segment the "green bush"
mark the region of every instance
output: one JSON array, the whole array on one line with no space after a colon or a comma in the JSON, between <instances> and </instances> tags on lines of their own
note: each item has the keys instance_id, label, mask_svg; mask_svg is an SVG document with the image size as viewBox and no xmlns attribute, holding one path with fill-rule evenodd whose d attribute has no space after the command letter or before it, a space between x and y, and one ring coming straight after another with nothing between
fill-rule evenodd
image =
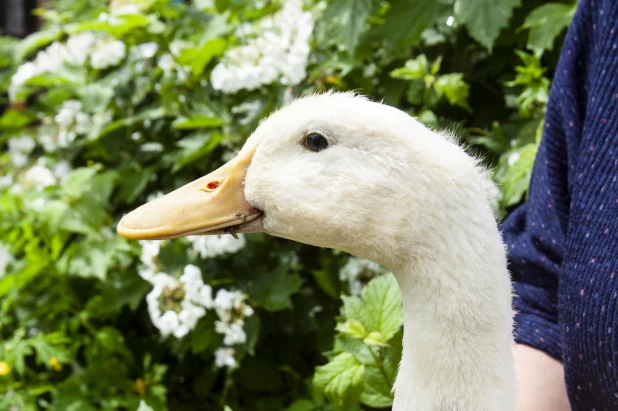
<instances>
[{"instance_id":1,"label":"green bush","mask_svg":"<svg viewBox=\"0 0 618 411\"><path fill-rule=\"evenodd\" d=\"M37 12L46 22L41 30L22 40L0 36L0 105L7 106L0 118L0 142L6 149L0 156L0 391L0 410L196 410L209 409L298 411L389 407L392 401L391 388L401 353L401 307L392 276L376 265L335 251L315 248L259 234L239 238L198 237L162 242L131 242L114 234L119 217L152 197L170 191L214 169L233 157L260 120L278 107L300 95L328 89L355 90L406 111L429 126L453 130L473 154L484 157L500 186L495 209L503 216L525 197L542 125L548 87L562 35L573 14L574 4L511 0L383 0L283 1L201 0L190 6L159 0L126 1L60 0Z\"/></svg>"}]
</instances>

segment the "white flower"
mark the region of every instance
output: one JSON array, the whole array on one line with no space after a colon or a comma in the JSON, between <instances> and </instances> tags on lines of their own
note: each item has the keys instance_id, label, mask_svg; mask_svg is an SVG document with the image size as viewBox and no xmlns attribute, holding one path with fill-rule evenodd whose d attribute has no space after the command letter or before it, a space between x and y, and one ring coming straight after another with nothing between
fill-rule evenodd
<instances>
[{"instance_id":1,"label":"white flower","mask_svg":"<svg viewBox=\"0 0 618 411\"><path fill-rule=\"evenodd\" d=\"M170 310L161 315L157 323L155 324L160 331L162 335L166 336L171 334L179 327L180 323L178 315L175 311Z\"/></svg>"},{"instance_id":2,"label":"white flower","mask_svg":"<svg viewBox=\"0 0 618 411\"><path fill-rule=\"evenodd\" d=\"M65 100L60 109L54 118L54 120L58 125L63 126L68 126L72 125L75 120L76 116L81 112L82 107L82 103L77 100Z\"/></svg>"},{"instance_id":3,"label":"white flower","mask_svg":"<svg viewBox=\"0 0 618 411\"><path fill-rule=\"evenodd\" d=\"M34 185L37 189L41 190L49 186L55 185L57 182L55 177L52 171L48 168L40 164L36 164L27 171L24 177L25 182Z\"/></svg>"},{"instance_id":4,"label":"white flower","mask_svg":"<svg viewBox=\"0 0 618 411\"><path fill-rule=\"evenodd\" d=\"M221 61L213 70L211 74L211 82L213 87L226 93L234 93L242 89L252 90L277 81L287 85L296 85L306 77L306 66L310 51L309 42L313 29L314 24L311 14L302 10L302 2L299 0L285 1L282 9L273 17L266 17L259 21L257 29L259 35L255 38L250 39L245 45L226 51ZM239 37L252 35L253 30L244 23L239 28Z\"/></svg>"},{"instance_id":5,"label":"white flower","mask_svg":"<svg viewBox=\"0 0 618 411\"><path fill-rule=\"evenodd\" d=\"M173 58L170 53L164 53L159 59L157 64L159 68L160 68L165 72L171 72L174 68L176 64Z\"/></svg>"},{"instance_id":6,"label":"white flower","mask_svg":"<svg viewBox=\"0 0 618 411\"><path fill-rule=\"evenodd\" d=\"M148 43L143 43L136 46L131 50L132 55L136 58L141 59L147 59L151 58L155 55L158 50L158 44L154 42L146 42Z\"/></svg>"},{"instance_id":7,"label":"white flower","mask_svg":"<svg viewBox=\"0 0 618 411\"><path fill-rule=\"evenodd\" d=\"M147 271L147 275L140 271L140 275L154 285L153 290L147 295L148 311L152 322L160 331L163 336L173 335L177 338L181 338L187 335L197 324L200 318L206 315L206 308L212 308L211 289L209 285L204 284L201 275L201 270L195 265L186 265L179 280L164 273L152 274L156 268L154 260L159 248L149 245L153 242L143 242L142 255L142 261L150 265L141 271ZM182 296L182 301L176 300ZM164 302L163 309L160 303ZM174 315L168 313L173 311Z\"/></svg>"},{"instance_id":8,"label":"white flower","mask_svg":"<svg viewBox=\"0 0 618 411\"><path fill-rule=\"evenodd\" d=\"M215 298L214 303L215 308L219 311L227 311L241 307L240 306L246 297L242 292L238 291L229 291L224 289L220 289L217 293Z\"/></svg>"},{"instance_id":9,"label":"white flower","mask_svg":"<svg viewBox=\"0 0 618 411\"><path fill-rule=\"evenodd\" d=\"M9 174L9 175L0 176L0 189L2 189L9 186L13 184L13 176Z\"/></svg>"},{"instance_id":10,"label":"white flower","mask_svg":"<svg viewBox=\"0 0 618 411\"><path fill-rule=\"evenodd\" d=\"M14 258L12 254L8 249L8 248L1 243L0 244L0 278L3 278L5 275L7 266L13 262Z\"/></svg>"},{"instance_id":11,"label":"white flower","mask_svg":"<svg viewBox=\"0 0 618 411\"><path fill-rule=\"evenodd\" d=\"M28 136L22 136L17 138L13 138L8 141L9 155L12 163L17 167L22 167L26 165L28 161L28 154L33 150L36 144L32 138Z\"/></svg>"},{"instance_id":12,"label":"white flower","mask_svg":"<svg viewBox=\"0 0 618 411\"><path fill-rule=\"evenodd\" d=\"M520 153L518 152L514 152L508 157L507 161L509 166L513 166L520 158Z\"/></svg>"},{"instance_id":13,"label":"white flower","mask_svg":"<svg viewBox=\"0 0 618 411\"><path fill-rule=\"evenodd\" d=\"M39 51L33 60L25 63L18 67L17 71L11 78L11 83L9 89L9 93L11 100L16 100L17 92L29 79L45 73L57 73L65 63L77 66L81 66L85 63L92 48L95 44L97 40L94 34L90 32L84 32L69 36L65 45L59 42L54 42L44 50Z\"/></svg>"},{"instance_id":14,"label":"white flower","mask_svg":"<svg viewBox=\"0 0 618 411\"><path fill-rule=\"evenodd\" d=\"M98 45L92 53L90 59L91 66L96 69L103 69L117 65L126 57L126 47L123 41L115 40Z\"/></svg>"},{"instance_id":15,"label":"white flower","mask_svg":"<svg viewBox=\"0 0 618 411\"><path fill-rule=\"evenodd\" d=\"M114 7L112 2L112 10L111 10L113 14L118 16L132 14L141 14L141 10L139 6L135 4L127 4L115 7Z\"/></svg>"},{"instance_id":16,"label":"white flower","mask_svg":"<svg viewBox=\"0 0 618 411\"><path fill-rule=\"evenodd\" d=\"M214 7L214 1L212 0L194 0L193 3L194 7L201 10Z\"/></svg>"},{"instance_id":17,"label":"white flower","mask_svg":"<svg viewBox=\"0 0 618 411\"><path fill-rule=\"evenodd\" d=\"M145 280L149 282L154 283L154 278L158 271L157 263L156 259L160 251L161 241L150 241L142 240L138 242L142 247L140 258L143 265L139 267L138 274Z\"/></svg>"},{"instance_id":18,"label":"white flower","mask_svg":"<svg viewBox=\"0 0 618 411\"><path fill-rule=\"evenodd\" d=\"M245 237L241 234L238 239L236 239L230 235L213 236L209 235L199 236L189 236L188 239L192 246L194 252L204 259L211 258L228 253L235 253L244 247L246 243Z\"/></svg>"},{"instance_id":19,"label":"white flower","mask_svg":"<svg viewBox=\"0 0 618 411\"><path fill-rule=\"evenodd\" d=\"M39 212L42 210L46 203L46 199L43 197L39 197L31 201L27 201L26 205L35 211Z\"/></svg>"},{"instance_id":20,"label":"white flower","mask_svg":"<svg viewBox=\"0 0 618 411\"><path fill-rule=\"evenodd\" d=\"M188 48L192 46L192 43L182 40L175 40L170 43L169 47L170 51L173 56L178 57L184 49Z\"/></svg>"},{"instance_id":21,"label":"white flower","mask_svg":"<svg viewBox=\"0 0 618 411\"><path fill-rule=\"evenodd\" d=\"M241 320L237 320L231 323L227 323L222 321L215 322L215 331L220 334L224 335L224 339L223 344L228 345L241 344L246 342L246 334L243 328L244 322Z\"/></svg>"},{"instance_id":22,"label":"white flower","mask_svg":"<svg viewBox=\"0 0 618 411\"><path fill-rule=\"evenodd\" d=\"M67 39L66 46L67 53L66 60L69 63L76 66L83 66L87 60L90 52L97 40L96 36L91 32L83 32L71 36Z\"/></svg>"},{"instance_id":23,"label":"white flower","mask_svg":"<svg viewBox=\"0 0 618 411\"><path fill-rule=\"evenodd\" d=\"M22 153L18 152L9 152L10 154L11 163L17 167L22 167L26 165L28 161L28 156Z\"/></svg>"},{"instance_id":24,"label":"white flower","mask_svg":"<svg viewBox=\"0 0 618 411\"><path fill-rule=\"evenodd\" d=\"M36 144L32 138L28 136L22 136L17 138L13 138L8 141L9 151L17 151L23 153L29 153L35 148Z\"/></svg>"},{"instance_id":25,"label":"white flower","mask_svg":"<svg viewBox=\"0 0 618 411\"><path fill-rule=\"evenodd\" d=\"M237 365L236 361L234 357L235 353L235 350L231 348L218 348L215 353L215 365L220 368L226 367L233 368Z\"/></svg>"},{"instance_id":26,"label":"white flower","mask_svg":"<svg viewBox=\"0 0 618 411\"><path fill-rule=\"evenodd\" d=\"M140 147L142 151L149 152L156 152L163 151L163 147L164 148L162 144L158 142L148 142L146 143L145 143Z\"/></svg>"},{"instance_id":27,"label":"white flower","mask_svg":"<svg viewBox=\"0 0 618 411\"><path fill-rule=\"evenodd\" d=\"M60 184L63 184L68 176L72 169L70 164L66 161L63 160L58 162L54 165L53 172L53 174Z\"/></svg>"}]
</instances>

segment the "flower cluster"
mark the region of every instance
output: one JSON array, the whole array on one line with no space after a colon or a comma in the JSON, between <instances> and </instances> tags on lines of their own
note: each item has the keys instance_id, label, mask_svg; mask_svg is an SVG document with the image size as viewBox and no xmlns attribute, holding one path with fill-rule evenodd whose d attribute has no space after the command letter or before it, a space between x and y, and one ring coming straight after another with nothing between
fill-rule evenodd
<instances>
[{"instance_id":1,"label":"flower cluster","mask_svg":"<svg viewBox=\"0 0 618 411\"><path fill-rule=\"evenodd\" d=\"M211 287L203 282L201 271L196 265L185 265L182 275L178 279L166 273L159 270L158 256L161 248L161 241L140 241L142 252L140 258L142 265L139 271L141 277L153 284L153 289L147 296L148 309L152 322L160 331L163 336L173 335L177 338L181 338L188 334L197 324L200 318L204 317L209 309L214 309L218 318L215 324L215 331L224 337L223 342L224 346L217 350L215 357L215 364L220 367L233 367L237 365L234 356L236 351L230 346L246 343L247 337L244 328L245 318L250 317L254 311L246 302L247 297L243 292L219 289L214 299ZM231 252L229 247L219 247L216 253Z\"/></svg>"},{"instance_id":2,"label":"flower cluster","mask_svg":"<svg viewBox=\"0 0 618 411\"><path fill-rule=\"evenodd\" d=\"M212 307L212 290L210 286L203 283L200 269L193 265L186 265L182 274L178 280L165 273L158 273L153 278L153 288L146 298L149 314L153 323L160 331L163 336L168 336L172 334L177 338L181 338L188 334L196 325L199 319L206 315L206 308Z\"/></svg>"},{"instance_id":3,"label":"flower cluster","mask_svg":"<svg viewBox=\"0 0 618 411\"><path fill-rule=\"evenodd\" d=\"M311 13L302 11L302 2L298 0L284 2L283 7L276 15L263 18L254 27L247 24L241 26L238 33L239 37L250 37L247 44L228 50L224 55L221 62L212 70L211 81L213 88L228 93L234 93L242 89L252 90L277 81L287 85L296 85L306 77L306 66L310 51L309 42L314 25Z\"/></svg>"},{"instance_id":4,"label":"flower cluster","mask_svg":"<svg viewBox=\"0 0 618 411\"><path fill-rule=\"evenodd\" d=\"M45 49L37 53L34 59L21 65L12 77L9 89L9 94L12 100L16 100L19 89L29 80L37 76L47 73L59 74L65 64L77 67L84 66L88 60L93 69L104 69L118 64L126 57L126 45L121 41L100 38L90 32L83 32L70 36L65 43L55 41Z\"/></svg>"},{"instance_id":5,"label":"flower cluster","mask_svg":"<svg viewBox=\"0 0 618 411\"><path fill-rule=\"evenodd\" d=\"M171 75L174 74L181 83L186 81L189 77L190 72L188 68L178 63L177 59L184 48L191 47L191 43L180 40L175 40L169 44L169 51L161 55L158 60L157 65L165 74Z\"/></svg>"},{"instance_id":6,"label":"flower cluster","mask_svg":"<svg viewBox=\"0 0 618 411\"><path fill-rule=\"evenodd\" d=\"M188 237L189 242L191 243L193 252L204 259L211 258L221 255L234 253L242 249L246 244L245 236L241 234L236 239L230 235L210 236L212 235L196 236L192 236Z\"/></svg>"},{"instance_id":7,"label":"flower cluster","mask_svg":"<svg viewBox=\"0 0 618 411\"><path fill-rule=\"evenodd\" d=\"M350 295L360 295L364 284L374 277L386 273L386 271L377 263L367 260L354 257L350 257L344 267L340 270L339 275L340 280L345 281L348 283Z\"/></svg>"},{"instance_id":8,"label":"flower cluster","mask_svg":"<svg viewBox=\"0 0 618 411\"><path fill-rule=\"evenodd\" d=\"M34 140L28 135L24 135L19 137L10 139L8 142L9 154L12 163L17 167L22 167L26 165L28 161L28 154L35 148L36 144Z\"/></svg>"}]
</instances>

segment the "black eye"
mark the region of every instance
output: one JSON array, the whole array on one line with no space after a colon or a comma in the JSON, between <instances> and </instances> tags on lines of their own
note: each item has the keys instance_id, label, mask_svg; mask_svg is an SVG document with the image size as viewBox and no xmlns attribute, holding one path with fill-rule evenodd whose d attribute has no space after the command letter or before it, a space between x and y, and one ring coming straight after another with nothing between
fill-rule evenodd
<instances>
[{"instance_id":1,"label":"black eye","mask_svg":"<svg viewBox=\"0 0 618 411\"><path fill-rule=\"evenodd\" d=\"M310 133L303 138L302 144L304 147L312 151L317 152L324 150L328 147L328 140L322 135L318 133Z\"/></svg>"}]
</instances>

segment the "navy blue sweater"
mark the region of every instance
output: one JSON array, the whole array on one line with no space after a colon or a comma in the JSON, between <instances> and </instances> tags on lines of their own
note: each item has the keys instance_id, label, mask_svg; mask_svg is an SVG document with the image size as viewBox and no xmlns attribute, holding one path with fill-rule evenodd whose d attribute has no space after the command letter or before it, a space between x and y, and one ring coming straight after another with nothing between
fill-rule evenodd
<instances>
[{"instance_id":1,"label":"navy blue sweater","mask_svg":"<svg viewBox=\"0 0 618 411\"><path fill-rule=\"evenodd\" d=\"M502 226L503 236L510 250L510 264L516 296L514 303L518 313L515 319L516 341L544 351L563 362L567 389L573 410L618 410L618 111L618 0L581 0L567 35L551 88L544 133L533 170L529 201L509 216Z\"/></svg>"}]
</instances>

